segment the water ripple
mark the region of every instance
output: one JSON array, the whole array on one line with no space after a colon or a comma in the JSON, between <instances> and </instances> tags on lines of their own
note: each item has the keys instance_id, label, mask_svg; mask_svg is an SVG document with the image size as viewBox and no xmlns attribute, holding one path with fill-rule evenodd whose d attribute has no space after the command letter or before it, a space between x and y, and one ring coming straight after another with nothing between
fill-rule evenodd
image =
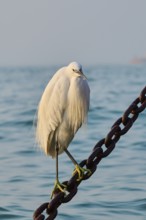
<instances>
[{"instance_id":1,"label":"water ripple","mask_svg":"<svg viewBox=\"0 0 146 220\"><path fill-rule=\"evenodd\" d=\"M14 219L28 220L32 219L33 212L38 206L44 202L49 201L49 197L52 190L55 178L55 160L44 155L40 149L35 146L35 141L33 125L39 99L51 75L56 69L56 67L33 68L26 67L22 68L0 68L1 83L0 86L2 92L0 102L0 140L1 144L0 151L0 171L1 175L0 190L1 194L0 207L0 219ZM122 220L144 220L146 217L146 186L146 158L145 149L146 137L145 133L146 123L145 117L146 111L141 113L131 129L126 135L122 136L113 152L98 165L97 172L87 181L83 181L78 190L76 197L69 203L62 205L58 211L59 213L56 219L65 220L71 219L96 220L111 220L115 219ZM75 138L69 148L70 152L74 155L77 161L87 158L98 140L105 137L115 120L122 116L123 112L139 94L140 90L145 86L146 78L146 67L142 66L138 67L129 65L125 66L111 65L99 65L99 66L88 68L89 77L88 77L91 90L91 105L88 120L88 126L77 133ZM70 178L74 168L72 164L65 154L59 156L59 172L60 182ZM11 81L11 86L7 86Z\"/></svg>"}]
</instances>

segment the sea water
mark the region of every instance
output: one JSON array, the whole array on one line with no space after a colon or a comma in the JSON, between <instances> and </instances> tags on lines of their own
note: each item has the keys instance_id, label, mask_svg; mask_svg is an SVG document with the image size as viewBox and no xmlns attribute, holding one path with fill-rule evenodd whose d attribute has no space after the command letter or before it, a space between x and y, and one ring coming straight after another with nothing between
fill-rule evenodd
<instances>
[{"instance_id":1,"label":"sea water","mask_svg":"<svg viewBox=\"0 0 146 220\"><path fill-rule=\"evenodd\" d=\"M55 161L50 157L45 156L35 142L34 128L33 124L39 100L44 89L52 75L57 70L59 66L53 66L51 67L6 67L0 68L0 219L28 220L32 219L34 210L43 203L49 201L55 178ZM100 162L94 175L86 181L82 181L78 188L78 193L69 203L63 204L58 208L58 215L55 219L64 220L72 219L89 220L111 220L115 219L122 220L146 220L146 110L141 113L131 129L127 134L121 137L112 153ZM120 117L127 108L139 95L141 91L146 85L146 65L96 65L98 66L84 67L84 72L88 79L91 90L91 100L90 109L88 117L88 124L78 131L73 141L68 148L78 162L87 158L98 141L106 136L114 122ZM70 179L74 167L66 154L59 155L59 177L61 182Z\"/></svg>"}]
</instances>

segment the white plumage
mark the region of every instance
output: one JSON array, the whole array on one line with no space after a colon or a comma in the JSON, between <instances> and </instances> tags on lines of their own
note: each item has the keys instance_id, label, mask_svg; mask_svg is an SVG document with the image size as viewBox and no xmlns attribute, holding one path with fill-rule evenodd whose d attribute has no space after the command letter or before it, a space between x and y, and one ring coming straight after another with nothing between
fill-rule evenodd
<instances>
[{"instance_id":1,"label":"white plumage","mask_svg":"<svg viewBox=\"0 0 146 220\"><path fill-rule=\"evenodd\" d=\"M55 147L57 143L59 149L58 154L61 154L68 146L72 140L74 136L77 131L85 121L89 108L90 94L90 90L85 76L82 71L82 66L76 62L72 62L67 66L60 69L56 72L46 87L41 99L38 107L37 120L36 137L39 144L46 154L55 157Z\"/></svg>"}]
</instances>

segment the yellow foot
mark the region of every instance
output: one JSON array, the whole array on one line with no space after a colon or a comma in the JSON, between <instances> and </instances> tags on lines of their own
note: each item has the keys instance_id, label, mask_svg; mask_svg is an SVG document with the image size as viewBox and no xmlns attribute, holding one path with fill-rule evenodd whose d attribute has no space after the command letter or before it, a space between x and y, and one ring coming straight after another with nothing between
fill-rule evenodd
<instances>
[{"instance_id":1,"label":"yellow foot","mask_svg":"<svg viewBox=\"0 0 146 220\"><path fill-rule=\"evenodd\" d=\"M83 179L84 175L84 174L88 173L89 176L92 174L90 170L85 168L80 167L79 165L75 165L75 168L73 172L73 176L75 173L78 173L78 177L77 181L79 181Z\"/></svg>"},{"instance_id":2,"label":"yellow foot","mask_svg":"<svg viewBox=\"0 0 146 220\"><path fill-rule=\"evenodd\" d=\"M52 199L55 193L55 192L60 191L65 193L66 189L66 185L62 184L57 180L56 179L54 186L54 188L51 194L51 199Z\"/></svg>"}]
</instances>

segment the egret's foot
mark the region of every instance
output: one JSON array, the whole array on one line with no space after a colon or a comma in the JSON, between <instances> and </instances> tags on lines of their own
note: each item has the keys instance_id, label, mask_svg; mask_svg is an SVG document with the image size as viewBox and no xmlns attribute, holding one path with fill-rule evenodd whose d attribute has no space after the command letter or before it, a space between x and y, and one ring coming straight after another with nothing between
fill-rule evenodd
<instances>
[{"instance_id":1,"label":"egret's foot","mask_svg":"<svg viewBox=\"0 0 146 220\"><path fill-rule=\"evenodd\" d=\"M83 179L85 173L86 175L86 173L90 176L92 174L90 170L90 169L83 168L78 165L75 165L75 168L73 172L73 176L75 173L78 173L78 177L77 181L79 181Z\"/></svg>"},{"instance_id":2,"label":"egret's foot","mask_svg":"<svg viewBox=\"0 0 146 220\"><path fill-rule=\"evenodd\" d=\"M55 194L55 192L59 191L65 193L66 191L66 185L62 184L57 180L56 179L54 186L54 188L51 194L51 200Z\"/></svg>"}]
</instances>

